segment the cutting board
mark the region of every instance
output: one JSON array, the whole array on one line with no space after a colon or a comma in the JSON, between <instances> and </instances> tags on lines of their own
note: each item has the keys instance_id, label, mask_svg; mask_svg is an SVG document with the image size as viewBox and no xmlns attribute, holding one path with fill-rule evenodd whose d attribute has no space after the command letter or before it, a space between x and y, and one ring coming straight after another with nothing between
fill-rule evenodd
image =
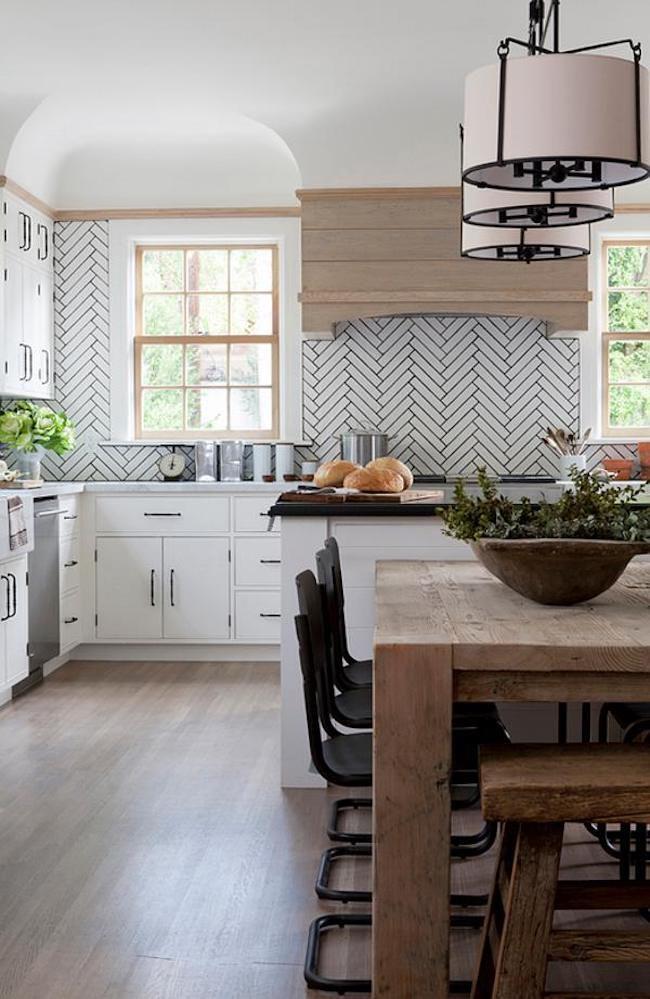
<instances>
[{"instance_id":1,"label":"cutting board","mask_svg":"<svg viewBox=\"0 0 650 999\"><path fill-rule=\"evenodd\" d=\"M442 490L406 490L401 493L334 493L300 492L294 491L283 493L279 498L281 502L302 502L322 504L361 503L373 503L398 504L420 502L432 503L441 502L444 496Z\"/></svg>"}]
</instances>

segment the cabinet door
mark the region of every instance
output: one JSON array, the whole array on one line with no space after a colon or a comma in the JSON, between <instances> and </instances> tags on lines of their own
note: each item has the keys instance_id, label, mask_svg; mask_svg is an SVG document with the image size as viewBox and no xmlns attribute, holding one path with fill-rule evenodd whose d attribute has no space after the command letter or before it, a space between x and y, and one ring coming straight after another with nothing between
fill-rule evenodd
<instances>
[{"instance_id":1,"label":"cabinet door","mask_svg":"<svg viewBox=\"0 0 650 999\"><path fill-rule=\"evenodd\" d=\"M11 253L23 256L27 259L32 259L32 252L35 259L35 232L34 211L30 206L11 195L5 194L4 213L5 247Z\"/></svg>"},{"instance_id":2,"label":"cabinet door","mask_svg":"<svg viewBox=\"0 0 650 999\"><path fill-rule=\"evenodd\" d=\"M25 380L27 372L27 356L24 341L23 302L23 267L20 262L9 255L5 255L4 268L4 354L0 368L3 394L25 394Z\"/></svg>"},{"instance_id":3,"label":"cabinet door","mask_svg":"<svg viewBox=\"0 0 650 999\"><path fill-rule=\"evenodd\" d=\"M52 276L44 272L36 272L33 326L28 345L33 351L32 394L37 397L51 398L53 394L53 284Z\"/></svg>"},{"instance_id":4,"label":"cabinet door","mask_svg":"<svg viewBox=\"0 0 650 999\"><path fill-rule=\"evenodd\" d=\"M0 581L1 587L0 606L1 616L6 619L3 626L4 631L7 683L15 684L28 675L28 657L27 652L28 630L27 558L23 557L3 564L0 568Z\"/></svg>"},{"instance_id":5,"label":"cabinet door","mask_svg":"<svg viewBox=\"0 0 650 999\"><path fill-rule=\"evenodd\" d=\"M165 601L164 614L164 637L168 639L226 639L230 637L229 614L229 541L224 538L202 538L165 538L164 544Z\"/></svg>"},{"instance_id":6,"label":"cabinet door","mask_svg":"<svg viewBox=\"0 0 650 999\"><path fill-rule=\"evenodd\" d=\"M96 589L97 637L115 639L154 639L162 637L162 610L163 596L162 573L162 540L158 538L139 538L128 537L124 538L97 538Z\"/></svg>"}]
</instances>

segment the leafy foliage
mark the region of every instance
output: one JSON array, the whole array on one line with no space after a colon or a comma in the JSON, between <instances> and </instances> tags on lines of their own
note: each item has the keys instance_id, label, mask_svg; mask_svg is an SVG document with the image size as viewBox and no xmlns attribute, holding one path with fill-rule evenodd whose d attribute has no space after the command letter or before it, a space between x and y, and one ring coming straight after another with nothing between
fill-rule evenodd
<instances>
[{"instance_id":1,"label":"leafy foliage","mask_svg":"<svg viewBox=\"0 0 650 999\"><path fill-rule=\"evenodd\" d=\"M73 422L62 412L57 413L44 406L39 406L27 399L11 403L0 415L0 443L8 445L19 451L34 452L39 445L61 456L75 447L75 434Z\"/></svg>"},{"instance_id":2,"label":"leafy foliage","mask_svg":"<svg viewBox=\"0 0 650 999\"><path fill-rule=\"evenodd\" d=\"M650 540L650 507L637 504L638 496L645 486L617 488L587 472L576 472L572 475L574 490L565 492L555 503L543 499L535 505L527 497L515 502L499 494L496 484L487 477L485 469L479 469L478 476L481 495L470 496L462 479L455 486L454 505L442 510L446 534L465 541L472 541L482 538L513 539L570 538L613 540Z\"/></svg>"}]
</instances>

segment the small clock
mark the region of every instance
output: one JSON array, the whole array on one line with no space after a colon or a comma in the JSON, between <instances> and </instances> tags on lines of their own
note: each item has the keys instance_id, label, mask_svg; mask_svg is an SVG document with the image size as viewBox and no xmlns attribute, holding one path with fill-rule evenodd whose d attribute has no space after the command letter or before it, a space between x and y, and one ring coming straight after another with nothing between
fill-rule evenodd
<instances>
[{"instance_id":1,"label":"small clock","mask_svg":"<svg viewBox=\"0 0 650 999\"><path fill-rule=\"evenodd\" d=\"M175 450L161 457L158 464L159 469L162 474L165 481L178 481L182 476L186 466L186 460L183 454Z\"/></svg>"}]
</instances>

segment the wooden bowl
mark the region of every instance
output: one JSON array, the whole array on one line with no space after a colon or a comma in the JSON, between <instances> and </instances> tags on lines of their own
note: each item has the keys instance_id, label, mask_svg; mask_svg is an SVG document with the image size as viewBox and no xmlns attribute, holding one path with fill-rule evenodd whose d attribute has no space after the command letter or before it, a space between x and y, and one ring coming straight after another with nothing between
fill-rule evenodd
<instances>
[{"instance_id":1,"label":"wooden bowl","mask_svg":"<svg viewBox=\"0 0 650 999\"><path fill-rule=\"evenodd\" d=\"M602 540L570 539L500 540L483 538L471 544L472 551L488 571L513 590L538 603L550 605L571 605L592 599L610 588L621 575L629 562L636 555L650 553L650 543Z\"/></svg>"}]
</instances>

